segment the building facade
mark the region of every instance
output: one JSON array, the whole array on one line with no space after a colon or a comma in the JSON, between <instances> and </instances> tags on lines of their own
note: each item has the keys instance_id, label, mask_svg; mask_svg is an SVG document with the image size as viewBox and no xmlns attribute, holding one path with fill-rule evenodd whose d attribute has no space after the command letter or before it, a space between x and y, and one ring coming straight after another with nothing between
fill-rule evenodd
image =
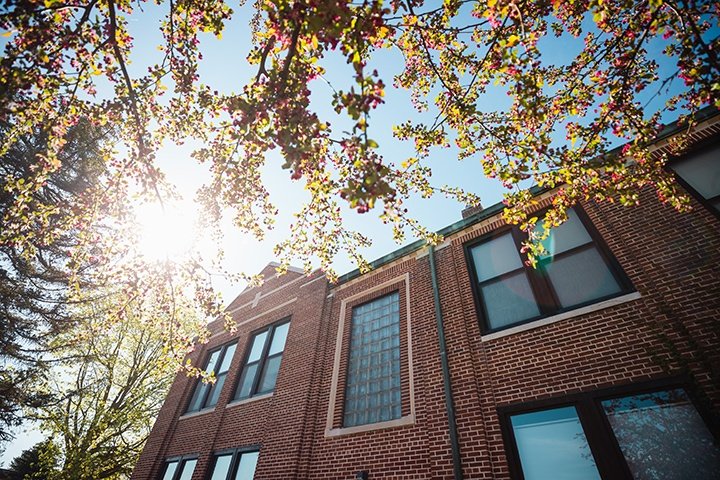
<instances>
[{"instance_id":1,"label":"building facade","mask_svg":"<svg viewBox=\"0 0 720 480\"><path fill-rule=\"evenodd\" d=\"M297 270L276 278L273 264L267 266L264 286L245 290L228 308L239 326L233 335L216 322L209 343L192 354L192 361L216 373L217 383L208 386L181 374L176 378L132 477L137 480L354 479L528 479L719 478L718 422L720 406L720 117L712 112L693 132L695 147L670 165L692 197L692 212L680 213L657 200L652 190L641 191L638 208L590 202L574 207L567 222L552 232L537 270L527 267L518 249L523 233L503 223L501 204L478 211L440 231L446 240L433 249L417 242L378 260L369 274L350 273L330 285L319 271L307 277ZM538 213L549 206L548 193L538 192ZM667 148L662 138L654 148Z\"/></svg>"}]
</instances>

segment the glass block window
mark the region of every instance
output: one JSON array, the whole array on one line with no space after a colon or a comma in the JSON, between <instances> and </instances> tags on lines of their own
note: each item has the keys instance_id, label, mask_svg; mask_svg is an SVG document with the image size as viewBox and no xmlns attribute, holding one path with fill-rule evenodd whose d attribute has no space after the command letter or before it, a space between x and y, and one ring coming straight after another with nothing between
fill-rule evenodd
<instances>
[{"instance_id":1,"label":"glass block window","mask_svg":"<svg viewBox=\"0 0 720 480\"><path fill-rule=\"evenodd\" d=\"M246 359L240 377L235 396L237 400L272 392L275 386L289 329L290 322L286 319L263 330L254 334L250 344L250 350L246 355Z\"/></svg>"},{"instance_id":2,"label":"glass block window","mask_svg":"<svg viewBox=\"0 0 720 480\"><path fill-rule=\"evenodd\" d=\"M210 408L216 405L225 382L230 365L236 349L236 342L211 351L206 364L205 372L209 374L214 374L215 379L215 383L206 383L199 380L192 397L187 411L192 412L201 410L205 408Z\"/></svg>"},{"instance_id":3,"label":"glass block window","mask_svg":"<svg viewBox=\"0 0 720 480\"><path fill-rule=\"evenodd\" d=\"M720 144L690 155L678 161L672 163L670 167L696 194L705 200L708 206L718 213L720 213Z\"/></svg>"},{"instance_id":4,"label":"glass block window","mask_svg":"<svg viewBox=\"0 0 720 480\"><path fill-rule=\"evenodd\" d=\"M195 467L197 463L197 458L188 458L182 457L180 458L170 459L166 461L161 478L161 480L190 480L194 472Z\"/></svg>"},{"instance_id":5,"label":"glass block window","mask_svg":"<svg viewBox=\"0 0 720 480\"><path fill-rule=\"evenodd\" d=\"M354 307L352 311L349 354L345 394L343 425L348 427L392 420L401 418L401 374L399 293L395 292L370 302Z\"/></svg>"},{"instance_id":6,"label":"glass block window","mask_svg":"<svg viewBox=\"0 0 720 480\"><path fill-rule=\"evenodd\" d=\"M253 480L258 460L259 454L258 450L246 450L240 449L215 455L213 466L209 478L211 480Z\"/></svg>"},{"instance_id":7,"label":"glass block window","mask_svg":"<svg viewBox=\"0 0 720 480\"><path fill-rule=\"evenodd\" d=\"M521 245L528 237L517 228L472 245L468 249L468 258L475 283L475 290L485 331L494 331L554 314L614 296L629 290L629 283L602 247L598 238L574 210L569 210L567 220L561 225L553 229L543 244L548 253L539 260L537 269L527 265L525 256L520 254Z\"/></svg>"}]
</instances>

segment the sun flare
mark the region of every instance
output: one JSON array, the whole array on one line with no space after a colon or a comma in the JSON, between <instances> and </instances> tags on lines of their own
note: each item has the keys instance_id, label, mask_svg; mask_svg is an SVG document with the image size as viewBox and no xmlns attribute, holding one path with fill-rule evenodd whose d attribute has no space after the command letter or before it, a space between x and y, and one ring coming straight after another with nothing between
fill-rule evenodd
<instances>
[{"instance_id":1,"label":"sun flare","mask_svg":"<svg viewBox=\"0 0 720 480\"><path fill-rule=\"evenodd\" d=\"M153 261L166 260L184 256L190 253L199 240L197 228L198 212L197 206L191 202L182 201L162 206L158 203L145 203L136 207L136 222L138 230L137 245L138 252L147 259Z\"/></svg>"}]
</instances>

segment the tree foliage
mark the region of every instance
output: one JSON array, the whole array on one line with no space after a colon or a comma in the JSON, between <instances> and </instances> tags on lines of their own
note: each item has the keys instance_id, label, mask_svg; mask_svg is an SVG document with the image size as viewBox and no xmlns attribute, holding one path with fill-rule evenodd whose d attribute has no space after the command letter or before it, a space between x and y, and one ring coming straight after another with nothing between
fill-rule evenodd
<instances>
[{"instance_id":1,"label":"tree foliage","mask_svg":"<svg viewBox=\"0 0 720 480\"><path fill-rule=\"evenodd\" d=\"M41 382L46 368L43 356L49 350L49 342L58 334L71 326L69 302L70 295L69 282L72 276L80 282L84 275L81 268L72 268L72 250L79 245L72 228L53 230L42 224L26 223L27 246L8 243L0 244L0 363L0 440L6 441L11 438L10 427L20 422L20 408L37 405L47 399L35 390L34 385ZM57 154L61 167L50 175L41 186L33 191L21 208L17 208L15 195L4 188L0 189L0 216L24 215L41 205L45 211L48 224L67 224L78 220L73 213L79 199L93 188L104 167L97 153L101 135L85 121L68 129L63 147ZM37 157L47 151L49 134L38 125L33 131L22 135L4 154L0 163L0 185L4 187L31 177L36 167ZM0 138L6 139L12 129L6 124L0 122Z\"/></svg>"},{"instance_id":2,"label":"tree foliage","mask_svg":"<svg viewBox=\"0 0 720 480\"><path fill-rule=\"evenodd\" d=\"M158 2L166 15L158 26L163 36L161 60L139 75L128 67L135 43L128 30L128 21L148 6L141 0L23 1L4 7L0 21L8 36L0 68L0 115L12 128L0 146L0 154L40 122L52 126L47 149L29 176L14 179L4 187L16 200L4 217L0 243L22 247L33 241L27 225L48 225L45 208L27 208L29 198L62 165L57 156L68 128L87 117L96 127L115 126L124 144L123 153L104 152L108 173L100 205L120 205L132 180L148 195L162 197L169 192L155 154L165 142L201 141L194 158L209 165L213 179L200 193L211 226L229 208L238 227L261 237L273 224L276 210L260 177L270 151L278 151L291 178L303 183L311 199L298 210L288 238L275 249L285 267L293 257L307 262L314 257L332 275L332 258L343 250L366 268L359 251L370 239L343 226L342 203L362 213L376 209L400 241L406 231L437 241L405 208L409 198L442 192L467 203L479 200L476 195L451 185L433 185L427 161L432 151L454 145L462 159L481 161L485 173L508 187L506 218L530 231L538 220L527 215L534 199L519 185L533 182L553 190L553 208L545 215L546 226L561 222L566 208L584 198L635 204L640 187L654 187L662 198L681 209L687 202L664 169L665 157L649 155L647 147L658 132L662 110L680 108L691 115L706 104L719 104L720 74L717 3L703 1L663 0L518 1L492 0L401 1L261 0L240 8L252 9L253 44L248 59L256 74L230 92L203 83L199 70L203 34L221 35L225 28L239 28L229 3L186 0ZM381 110L388 84L410 91L416 110L434 113L432 121L410 119L394 128L397 139L415 142L415 155L405 159L385 159L373 135L373 120ZM334 127L311 100L312 92L326 88L325 67L340 56L352 69L346 85L330 86L334 110L346 121ZM213 316L221 311L202 267L192 261L161 278L188 278L198 305ZM394 50L404 69L394 79L386 78L381 65L372 69L374 54L385 48ZM113 270L113 275L135 293L155 287L155 282ZM669 96L665 109L649 114L644 105L655 96ZM582 47L558 60L557 46L574 41ZM507 96L506 106L493 107L488 96ZM627 143L619 155L603 155L620 141ZM675 65L673 72L661 79L659 63ZM654 46L663 47L663 54L651 53Z\"/></svg>"},{"instance_id":3,"label":"tree foliage","mask_svg":"<svg viewBox=\"0 0 720 480\"><path fill-rule=\"evenodd\" d=\"M52 454L53 450L48 440L36 444L23 452L12 460L9 466L9 475L8 480L47 480L45 473L46 469L46 465L54 465Z\"/></svg>"},{"instance_id":4,"label":"tree foliage","mask_svg":"<svg viewBox=\"0 0 720 480\"><path fill-rule=\"evenodd\" d=\"M109 295L103 300L84 305L86 320L69 332L57 338L53 374L45 384L46 393L56 401L45 403L30 412L29 416L39 422L39 427L48 434L47 457L58 461L44 467L48 479L67 479L88 480L128 478L144 445L176 371L176 363L167 356L165 340L155 320L163 313L145 308L149 301L137 301L125 306L127 312L122 321L108 323L105 316L115 315L119 298L115 295ZM194 315L183 311L182 315Z\"/></svg>"}]
</instances>

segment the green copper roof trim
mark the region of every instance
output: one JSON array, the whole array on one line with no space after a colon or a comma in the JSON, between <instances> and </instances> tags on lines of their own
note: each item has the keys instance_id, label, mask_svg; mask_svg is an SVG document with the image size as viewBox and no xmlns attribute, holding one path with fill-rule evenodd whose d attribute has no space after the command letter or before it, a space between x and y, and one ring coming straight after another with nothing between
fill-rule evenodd
<instances>
[{"instance_id":1,"label":"green copper roof trim","mask_svg":"<svg viewBox=\"0 0 720 480\"><path fill-rule=\"evenodd\" d=\"M494 215L502 212L505 206L501 201L474 214L466 218L460 220L441 229L436 232L444 237L451 235ZM407 255L428 246L427 242L421 239L405 246L375 260L370 263L371 269L374 270L397 259ZM339 277L337 284L342 284L361 275L359 269L355 269ZM548 189L535 186L530 188L531 194L536 195Z\"/></svg>"},{"instance_id":2,"label":"green copper roof trim","mask_svg":"<svg viewBox=\"0 0 720 480\"><path fill-rule=\"evenodd\" d=\"M501 202L497 203L474 214L449 225L436 232L445 237L449 236L483 220L503 211L505 205ZM421 239L400 248L369 263L373 271L374 270L395 260L428 246L427 242ZM661 141L681 131L685 126L676 120L663 128L656 138L656 141ZM704 121L720 114L720 110L712 105L698 111L694 117L697 122ZM339 276L336 285L339 285L362 275L358 268L343 275ZM534 186L528 190L535 196L549 189ZM609 151L608 154L613 154L621 151L622 145Z\"/></svg>"}]
</instances>

